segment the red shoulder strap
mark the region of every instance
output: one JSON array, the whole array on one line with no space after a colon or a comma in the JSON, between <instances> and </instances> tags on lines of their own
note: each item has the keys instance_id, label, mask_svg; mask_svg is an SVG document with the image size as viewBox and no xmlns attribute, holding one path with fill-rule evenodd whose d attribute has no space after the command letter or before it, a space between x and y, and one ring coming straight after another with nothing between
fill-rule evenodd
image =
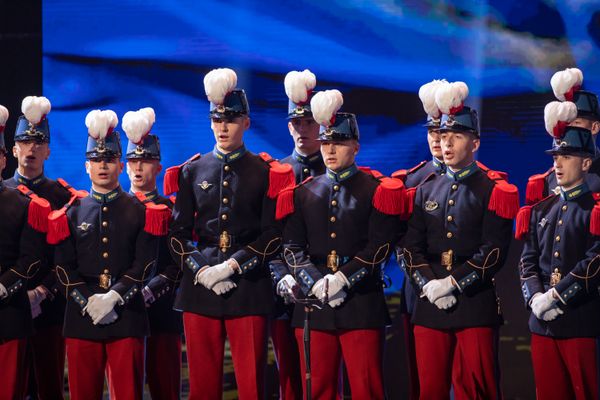
<instances>
[{"instance_id":1,"label":"red shoulder strap","mask_svg":"<svg viewBox=\"0 0 600 400\"><path fill-rule=\"evenodd\" d=\"M71 197L83 198L88 196L89 194L87 191L83 190L77 190L75 189L62 178L57 178L57 182L71 194Z\"/></svg>"},{"instance_id":2,"label":"red shoulder strap","mask_svg":"<svg viewBox=\"0 0 600 400\"><path fill-rule=\"evenodd\" d=\"M276 220L281 220L290 215L295 211L294 200L294 195L295 189L299 187L312 180L314 177L310 176L297 185L288 187L282 190L277 197L276 212Z\"/></svg>"},{"instance_id":3,"label":"red shoulder strap","mask_svg":"<svg viewBox=\"0 0 600 400\"><path fill-rule=\"evenodd\" d=\"M178 184L180 172L182 167L189 163L201 158L201 155L198 153L193 156L180 165L167 168L163 182L163 190L165 195L167 196L179 191L179 187Z\"/></svg>"},{"instance_id":4,"label":"red shoulder strap","mask_svg":"<svg viewBox=\"0 0 600 400\"><path fill-rule=\"evenodd\" d=\"M295 186L295 178L292 166L289 164L283 164L272 158L267 152L261 152L259 155L263 161L265 161L269 166L269 187L266 195L271 199L277 198L279 193L286 188Z\"/></svg>"},{"instance_id":5,"label":"red shoulder strap","mask_svg":"<svg viewBox=\"0 0 600 400\"><path fill-rule=\"evenodd\" d=\"M544 198L545 182L546 178L554 171L554 167L552 167L545 172L546 173L531 175L533 176L529 177L526 189L526 204L530 205L538 202Z\"/></svg>"},{"instance_id":6,"label":"red shoulder strap","mask_svg":"<svg viewBox=\"0 0 600 400\"><path fill-rule=\"evenodd\" d=\"M30 200L28 210L28 224L38 232L47 233L48 231L48 216L51 210L51 206L47 200L37 195L24 185L18 185L17 189Z\"/></svg>"}]
</instances>

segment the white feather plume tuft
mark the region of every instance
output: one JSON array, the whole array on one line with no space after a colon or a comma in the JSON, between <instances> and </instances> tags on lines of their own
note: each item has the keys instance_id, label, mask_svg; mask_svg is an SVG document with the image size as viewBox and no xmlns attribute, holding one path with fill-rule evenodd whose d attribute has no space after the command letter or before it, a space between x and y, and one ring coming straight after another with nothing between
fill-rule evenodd
<instances>
[{"instance_id":1,"label":"white feather plume tuft","mask_svg":"<svg viewBox=\"0 0 600 400\"><path fill-rule=\"evenodd\" d=\"M28 96L23 99L21 107L21 111L25 116L28 121L32 124L37 124L50 112L51 108L51 103L46 97Z\"/></svg>"},{"instance_id":2,"label":"white feather plume tuft","mask_svg":"<svg viewBox=\"0 0 600 400\"><path fill-rule=\"evenodd\" d=\"M462 109L463 104L469 93L468 87L464 82L458 81L456 82L440 84L435 93L435 99L438 109L444 114L454 114Z\"/></svg>"},{"instance_id":3,"label":"white feather plume tuft","mask_svg":"<svg viewBox=\"0 0 600 400\"><path fill-rule=\"evenodd\" d=\"M328 90L316 93L311 100L310 104L314 120L321 125L329 127L334 116L343 104L343 94L338 90Z\"/></svg>"},{"instance_id":4,"label":"white feather plume tuft","mask_svg":"<svg viewBox=\"0 0 600 400\"><path fill-rule=\"evenodd\" d=\"M438 89L443 85L449 83L444 79L442 80L434 80L421 86L418 93L419 97L422 102L424 111L432 118L437 119L441 117L441 112L436 103L435 98L435 94Z\"/></svg>"},{"instance_id":5,"label":"white feather plume tuft","mask_svg":"<svg viewBox=\"0 0 600 400\"><path fill-rule=\"evenodd\" d=\"M226 68L220 68L209 71L204 78L204 82L205 92L209 100L213 103L218 105L222 105L226 95L232 91L237 86L237 75L232 69Z\"/></svg>"},{"instance_id":6,"label":"white feather plume tuft","mask_svg":"<svg viewBox=\"0 0 600 400\"><path fill-rule=\"evenodd\" d=\"M572 99L573 91L578 90L581 86L583 82L583 74L581 70L577 68L568 68L564 70L556 72L552 77L550 82L555 96L558 100L564 101L566 100L571 101Z\"/></svg>"},{"instance_id":7,"label":"white feather plume tuft","mask_svg":"<svg viewBox=\"0 0 600 400\"><path fill-rule=\"evenodd\" d=\"M130 141L135 144L139 144L143 142L144 137L148 135L155 121L155 113L153 109L149 107L134 111L130 111L125 114L122 119L122 127Z\"/></svg>"},{"instance_id":8,"label":"white feather plume tuft","mask_svg":"<svg viewBox=\"0 0 600 400\"><path fill-rule=\"evenodd\" d=\"M106 138L107 135L115 128L118 123L118 118L115 112L111 110L93 110L88 113L85 120L85 124L88 129L88 135L97 140Z\"/></svg>"},{"instance_id":9,"label":"white feather plume tuft","mask_svg":"<svg viewBox=\"0 0 600 400\"><path fill-rule=\"evenodd\" d=\"M306 69L303 71L290 71L286 76L284 80L284 85L286 94L291 101L296 104L303 104L307 102L309 93L316 87L316 77L310 70Z\"/></svg>"},{"instance_id":10,"label":"white feather plume tuft","mask_svg":"<svg viewBox=\"0 0 600 400\"><path fill-rule=\"evenodd\" d=\"M0 106L0 128L5 126L9 116L9 113L7 108L1 105ZM1 132L1 128L0 130Z\"/></svg>"},{"instance_id":11,"label":"white feather plume tuft","mask_svg":"<svg viewBox=\"0 0 600 400\"><path fill-rule=\"evenodd\" d=\"M576 119L577 115L577 109L574 103L567 101L564 102L554 101L546 104L544 111L544 117L545 127L548 133L553 137L560 138L564 132L564 130L569 123Z\"/></svg>"}]
</instances>

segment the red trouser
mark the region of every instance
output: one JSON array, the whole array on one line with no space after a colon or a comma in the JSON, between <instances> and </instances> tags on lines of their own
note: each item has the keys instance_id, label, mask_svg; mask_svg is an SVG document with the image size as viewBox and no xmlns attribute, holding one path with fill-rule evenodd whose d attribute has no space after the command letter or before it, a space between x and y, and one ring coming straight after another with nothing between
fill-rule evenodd
<instances>
[{"instance_id":1,"label":"red trouser","mask_svg":"<svg viewBox=\"0 0 600 400\"><path fill-rule=\"evenodd\" d=\"M325 400L329 399L333 400L337 398L338 390L340 364L343 356L349 380L353 400L367 399L371 400L384 399L383 376L382 372L383 358L383 331L379 329L357 329L355 330L329 331L311 330L311 346L310 344L312 386L311 395L313 399ZM304 356L303 329L296 327L295 334L301 354L301 363L302 377L306 372Z\"/></svg>"},{"instance_id":2,"label":"red trouser","mask_svg":"<svg viewBox=\"0 0 600 400\"><path fill-rule=\"evenodd\" d=\"M30 337L28 342L29 350L29 365L33 370L33 375L35 379L35 385L37 389L37 399L42 400L58 400L64 398L64 379L65 357L65 342L62 332L62 326L48 326L37 330L34 336Z\"/></svg>"},{"instance_id":3,"label":"red trouser","mask_svg":"<svg viewBox=\"0 0 600 400\"><path fill-rule=\"evenodd\" d=\"M536 387L537 398L541 400L558 399L595 399L598 395L598 381L597 377L598 371L596 356L597 347L595 338L581 338L559 339L532 334L531 343L531 349Z\"/></svg>"},{"instance_id":4,"label":"red trouser","mask_svg":"<svg viewBox=\"0 0 600 400\"><path fill-rule=\"evenodd\" d=\"M66 338L66 344L70 398L74 400L89 400L102 399L105 373L106 371L111 400L131 400L142 399L143 393L144 361L144 338L129 337L120 339L100 340L96 341L70 338Z\"/></svg>"},{"instance_id":5,"label":"red trouser","mask_svg":"<svg viewBox=\"0 0 600 400\"><path fill-rule=\"evenodd\" d=\"M181 339L181 335L177 333L157 333L147 338L146 345L146 378L152 399L176 400L180 398L181 386L181 354L182 348Z\"/></svg>"},{"instance_id":6,"label":"red trouser","mask_svg":"<svg viewBox=\"0 0 600 400\"><path fill-rule=\"evenodd\" d=\"M189 400L206 399L221 399L223 386L223 367L225 338L229 338L239 398L243 400L250 399L262 399L264 395L264 383L267 358L267 341L268 337L267 318L263 316L250 316L226 318L215 318L193 313L183 312L183 318L186 341L190 388Z\"/></svg>"},{"instance_id":7,"label":"red trouser","mask_svg":"<svg viewBox=\"0 0 600 400\"><path fill-rule=\"evenodd\" d=\"M299 352L294 335L294 328L291 327L290 320L285 320L278 319L270 321L270 331L275 355L277 363L280 389L280 400L298 400L302 399L302 381L300 373L300 365Z\"/></svg>"},{"instance_id":8,"label":"red trouser","mask_svg":"<svg viewBox=\"0 0 600 400\"><path fill-rule=\"evenodd\" d=\"M442 400L450 398L451 382L454 387L454 400L466 399L473 400L478 399L493 400L497 398L496 367L494 347L495 343L494 329L487 327L468 328L450 331L427 328L416 324L414 328L417 361L420 386L420 399Z\"/></svg>"},{"instance_id":9,"label":"red trouser","mask_svg":"<svg viewBox=\"0 0 600 400\"><path fill-rule=\"evenodd\" d=\"M408 373L408 378L409 400L417 400L419 397L419 384L418 373L415 349L415 341L413 329L413 325L411 322L411 314L401 314L402 324L404 331L404 340Z\"/></svg>"},{"instance_id":10,"label":"red trouser","mask_svg":"<svg viewBox=\"0 0 600 400\"><path fill-rule=\"evenodd\" d=\"M24 397L25 393L26 375L25 371L26 349L26 339L14 339L5 341L0 340L0 364L1 368L0 377L0 400L20 400Z\"/></svg>"}]
</instances>

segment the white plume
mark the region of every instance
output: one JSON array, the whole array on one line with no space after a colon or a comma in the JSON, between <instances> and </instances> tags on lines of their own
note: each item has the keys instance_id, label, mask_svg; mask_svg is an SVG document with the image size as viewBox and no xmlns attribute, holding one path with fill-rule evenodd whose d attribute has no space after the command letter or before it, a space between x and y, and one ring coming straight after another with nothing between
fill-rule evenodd
<instances>
[{"instance_id":1,"label":"white plume","mask_svg":"<svg viewBox=\"0 0 600 400\"><path fill-rule=\"evenodd\" d=\"M23 99L21 109L27 120L32 124L38 124L42 119L45 116L50 112L51 108L51 103L46 97L28 96Z\"/></svg>"},{"instance_id":2,"label":"white plume","mask_svg":"<svg viewBox=\"0 0 600 400\"><path fill-rule=\"evenodd\" d=\"M205 92L209 100L213 103L219 105L223 104L225 96L235 88L237 84L237 75L232 69L226 68L218 68L220 69L215 69L206 74L204 78L204 82Z\"/></svg>"},{"instance_id":3,"label":"white plume","mask_svg":"<svg viewBox=\"0 0 600 400\"><path fill-rule=\"evenodd\" d=\"M544 111L544 116L545 128L550 135L554 137L561 137L563 128L577 118L577 109L575 104L569 101L562 102L556 101L546 104ZM562 127L557 125L562 122ZM554 129L558 127L558 131Z\"/></svg>"},{"instance_id":4,"label":"white plume","mask_svg":"<svg viewBox=\"0 0 600 400\"><path fill-rule=\"evenodd\" d=\"M0 127L4 127L9 116L9 113L7 108L1 105L0 106Z\"/></svg>"},{"instance_id":5,"label":"white plume","mask_svg":"<svg viewBox=\"0 0 600 400\"><path fill-rule=\"evenodd\" d=\"M444 114L451 114L455 112L454 110L462 106L469 93L468 87L464 82L458 81L456 82L440 84L435 93L435 99L438 109Z\"/></svg>"},{"instance_id":6,"label":"white plume","mask_svg":"<svg viewBox=\"0 0 600 400\"><path fill-rule=\"evenodd\" d=\"M88 134L93 138L97 140L100 139L104 139L108 134L111 131L115 128L118 122L118 118L115 112L111 110L93 110L88 113L85 120L85 124L88 129Z\"/></svg>"},{"instance_id":7,"label":"white plume","mask_svg":"<svg viewBox=\"0 0 600 400\"><path fill-rule=\"evenodd\" d=\"M552 87L552 89L556 98L562 101L568 100L572 100L572 97L567 99L564 95L570 92L573 87L581 87L583 80L583 75L582 71L577 68L568 68L564 70L556 72L552 77L550 82Z\"/></svg>"},{"instance_id":8,"label":"white plume","mask_svg":"<svg viewBox=\"0 0 600 400\"><path fill-rule=\"evenodd\" d=\"M135 144L140 144L145 136L149 133L155 121L155 114L153 109L149 107L134 111L130 111L125 114L122 119L122 127L130 141Z\"/></svg>"},{"instance_id":9,"label":"white plume","mask_svg":"<svg viewBox=\"0 0 600 400\"><path fill-rule=\"evenodd\" d=\"M343 97L341 91L333 89L335 90L327 90L316 93L311 100L310 104L314 120L321 125L328 127L331 125L331 120L343 104Z\"/></svg>"},{"instance_id":10,"label":"white plume","mask_svg":"<svg viewBox=\"0 0 600 400\"><path fill-rule=\"evenodd\" d=\"M445 79L441 80L434 80L421 86L418 93L419 97L422 102L424 111L432 118L437 119L441 117L441 113L436 103L435 99L435 95L438 88L448 83Z\"/></svg>"},{"instance_id":11,"label":"white plume","mask_svg":"<svg viewBox=\"0 0 600 400\"><path fill-rule=\"evenodd\" d=\"M284 80L284 85L286 94L290 100L296 104L300 104L305 103L308 99L308 95L311 90L315 88L316 84L316 77L310 70L306 69L303 71L290 71L286 76Z\"/></svg>"}]
</instances>

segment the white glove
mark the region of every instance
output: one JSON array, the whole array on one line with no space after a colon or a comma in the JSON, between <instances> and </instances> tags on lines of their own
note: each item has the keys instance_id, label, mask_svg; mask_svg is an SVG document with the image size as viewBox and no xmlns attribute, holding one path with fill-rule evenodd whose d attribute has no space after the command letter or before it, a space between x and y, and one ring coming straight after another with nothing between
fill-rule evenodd
<instances>
[{"instance_id":1,"label":"white glove","mask_svg":"<svg viewBox=\"0 0 600 400\"><path fill-rule=\"evenodd\" d=\"M286 304L290 303L292 299L292 288L298 285L297 282L291 274L287 274L281 279L280 279L276 286L276 294L284 298Z\"/></svg>"},{"instance_id":2,"label":"white glove","mask_svg":"<svg viewBox=\"0 0 600 400\"><path fill-rule=\"evenodd\" d=\"M330 307L335 308L339 307L345 300L347 296L347 294L344 290L340 290L339 292L334 295L329 297L329 301L328 303Z\"/></svg>"},{"instance_id":3,"label":"white glove","mask_svg":"<svg viewBox=\"0 0 600 400\"><path fill-rule=\"evenodd\" d=\"M457 299L454 295L450 294L450 295L443 296L434 301L434 305L439 308L437 309L444 310L449 309L457 303Z\"/></svg>"},{"instance_id":4,"label":"white glove","mask_svg":"<svg viewBox=\"0 0 600 400\"><path fill-rule=\"evenodd\" d=\"M142 292L145 304L146 307L150 307L150 305L156 301L156 299L151 289L147 286L145 286L142 290Z\"/></svg>"},{"instance_id":5,"label":"white glove","mask_svg":"<svg viewBox=\"0 0 600 400\"><path fill-rule=\"evenodd\" d=\"M557 301L557 300L553 295L555 292L558 299L558 295L555 289L551 287L547 292L543 293L535 293L530 302L531 309L534 314L538 319L542 319L544 313L554 307Z\"/></svg>"},{"instance_id":6,"label":"white glove","mask_svg":"<svg viewBox=\"0 0 600 400\"><path fill-rule=\"evenodd\" d=\"M456 288L454 281L451 275L450 275L445 278L441 279L436 279L429 282L423 286L422 290L425 295L431 303L435 303L435 301L441 297L451 294Z\"/></svg>"},{"instance_id":7,"label":"white glove","mask_svg":"<svg viewBox=\"0 0 600 400\"><path fill-rule=\"evenodd\" d=\"M324 289L326 281L325 278L321 278L315 283L313 285L309 293L309 295L313 295L318 298L322 300L321 295L324 295Z\"/></svg>"},{"instance_id":8,"label":"white glove","mask_svg":"<svg viewBox=\"0 0 600 400\"><path fill-rule=\"evenodd\" d=\"M35 304L32 303L31 305L31 309L32 319L34 319L38 317L42 313L41 306L39 303Z\"/></svg>"},{"instance_id":9,"label":"white glove","mask_svg":"<svg viewBox=\"0 0 600 400\"><path fill-rule=\"evenodd\" d=\"M46 299L46 294L44 290L39 286L32 290L28 290L27 293L29 300L30 304L32 307L40 305L42 301Z\"/></svg>"},{"instance_id":10,"label":"white glove","mask_svg":"<svg viewBox=\"0 0 600 400\"><path fill-rule=\"evenodd\" d=\"M564 311L557 306L554 306L542 314L542 319L547 322L551 321L555 319L560 315L564 314Z\"/></svg>"},{"instance_id":11,"label":"white glove","mask_svg":"<svg viewBox=\"0 0 600 400\"><path fill-rule=\"evenodd\" d=\"M1 282L0 285L0 299L3 299L8 296L8 293L5 287Z\"/></svg>"},{"instance_id":12,"label":"white glove","mask_svg":"<svg viewBox=\"0 0 600 400\"><path fill-rule=\"evenodd\" d=\"M225 279L225 280L217 282L212 288L213 292L214 292L218 295L222 295L237 287L237 286L233 281L229 279Z\"/></svg>"},{"instance_id":13,"label":"white glove","mask_svg":"<svg viewBox=\"0 0 600 400\"><path fill-rule=\"evenodd\" d=\"M235 271L232 265L234 262L237 264L236 260L230 259L222 263L206 268L200 270L196 275L194 282L194 284L201 284L207 288L207 289L211 289L217 282L222 281L228 278L233 275Z\"/></svg>"},{"instance_id":14,"label":"white glove","mask_svg":"<svg viewBox=\"0 0 600 400\"><path fill-rule=\"evenodd\" d=\"M111 312L118 303L123 304L124 302L119 294L114 290L110 290L109 292L102 294L95 294L89 297L87 304L84 309L91 317L94 325L98 324L101 320Z\"/></svg>"},{"instance_id":15,"label":"white glove","mask_svg":"<svg viewBox=\"0 0 600 400\"><path fill-rule=\"evenodd\" d=\"M118 317L118 315L114 309L110 312L103 318L98 322L98 324L103 325L107 325L112 323L115 322Z\"/></svg>"},{"instance_id":16,"label":"white glove","mask_svg":"<svg viewBox=\"0 0 600 400\"><path fill-rule=\"evenodd\" d=\"M345 275L340 271L339 271L334 274L329 274L324 277L328 282L328 292L327 294L329 298L333 298L337 294L345 288L349 286L349 283ZM324 300L325 296L323 293L323 298L320 300Z\"/></svg>"}]
</instances>

